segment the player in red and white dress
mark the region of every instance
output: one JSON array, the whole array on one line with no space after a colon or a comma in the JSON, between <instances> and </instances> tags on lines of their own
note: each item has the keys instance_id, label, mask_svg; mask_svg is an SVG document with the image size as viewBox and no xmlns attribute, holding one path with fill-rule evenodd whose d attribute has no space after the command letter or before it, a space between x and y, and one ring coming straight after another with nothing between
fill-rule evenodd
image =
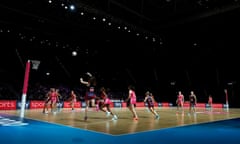
<instances>
[{"instance_id":1,"label":"player in red and white dress","mask_svg":"<svg viewBox=\"0 0 240 144\"><path fill-rule=\"evenodd\" d=\"M108 97L106 90L104 87L101 87L100 90L100 99L98 105L99 103L99 106L100 110L106 113L107 115L107 116L111 114L113 116L112 120L116 120L119 118L114 114L112 113L114 112L112 112L110 107L111 101ZM105 108L107 109L104 109Z\"/></svg>"},{"instance_id":2,"label":"player in red and white dress","mask_svg":"<svg viewBox=\"0 0 240 144\"><path fill-rule=\"evenodd\" d=\"M48 111L48 107L50 104L51 112L53 112L54 114L56 113L56 109L57 103L59 99L59 97L58 99L59 94L56 90L55 88L50 88L50 91L46 94L45 105L44 103L43 113L46 113L47 115Z\"/></svg>"},{"instance_id":3,"label":"player in red and white dress","mask_svg":"<svg viewBox=\"0 0 240 144\"><path fill-rule=\"evenodd\" d=\"M73 112L74 110L75 104L77 101L77 97L74 91L75 90L71 90L70 97L70 105Z\"/></svg>"},{"instance_id":4,"label":"player in red and white dress","mask_svg":"<svg viewBox=\"0 0 240 144\"><path fill-rule=\"evenodd\" d=\"M51 112L53 112L55 114L57 111L57 103L59 100L59 94L57 89L57 92L55 88L51 88L50 97L50 102Z\"/></svg>"},{"instance_id":5,"label":"player in red and white dress","mask_svg":"<svg viewBox=\"0 0 240 144\"><path fill-rule=\"evenodd\" d=\"M209 95L208 100L208 104L211 111L212 109L213 99L211 95Z\"/></svg>"},{"instance_id":6,"label":"player in red and white dress","mask_svg":"<svg viewBox=\"0 0 240 144\"><path fill-rule=\"evenodd\" d=\"M43 111L42 112L46 114L48 114L48 110L50 103L50 95L52 90L53 92L52 87L47 93L45 96L44 103Z\"/></svg>"},{"instance_id":7,"label":"player in red and white dress","mask_svg":"<svg viewBox=\"0 0 240 144\"><path fill-rule=\"evenodd\" d=\"M176 102L177 106L177 112L178 110L179 112L180 108L183 113L184 100L184 96L180 90L178 93Z\"/></svg>"}]
</instances>

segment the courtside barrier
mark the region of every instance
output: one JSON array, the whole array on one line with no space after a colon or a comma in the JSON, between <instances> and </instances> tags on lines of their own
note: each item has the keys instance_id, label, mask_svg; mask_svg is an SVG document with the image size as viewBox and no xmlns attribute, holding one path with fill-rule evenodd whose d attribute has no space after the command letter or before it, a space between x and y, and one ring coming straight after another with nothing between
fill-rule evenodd
<instances>
[{"instance_id":1,"label":"courtside barrier","mask_svg":"<svg viewBox=\"0 0 240 144\"><path fill-rule=\"evenodd\" d=\"M0 110L13 110L17 109L17 100L0 100Z\"/></svg>"},{"instance_id":2,"label":"courtside barrier","mask_svg":"<svg viewBox=\"0 0 240 144\"><path fill-rule=\"evenodd\" d=\"M0 100L0 110L13 110L20 109L21 107L21 101L13 100ZM28 100L30 101L26 101L25 109L36 109L43 108L45 103L44 102L43 100ZM112 107L120 108L125 107L127 106L126 102L122 102L120 101L118 102L113 102L109 105ZM157 107L172 107L173 105L172 103L166 102L161 102L153 104ZM58 108L70 108L70 103L69 101L65 101L57 104ZM216 103L212 104L212 108L225 108L229 107L225 104ZM85 102L83 102L79 101L75 103L75 108L85 108L86 106ZM196 107L201 107L210 108L210 106L206 103L197 103ZM137 102L136 107L147 107L147 104L143 102ZM189 103L184 103L184 107L189 107Z\"/></svg>"}]
</instances>

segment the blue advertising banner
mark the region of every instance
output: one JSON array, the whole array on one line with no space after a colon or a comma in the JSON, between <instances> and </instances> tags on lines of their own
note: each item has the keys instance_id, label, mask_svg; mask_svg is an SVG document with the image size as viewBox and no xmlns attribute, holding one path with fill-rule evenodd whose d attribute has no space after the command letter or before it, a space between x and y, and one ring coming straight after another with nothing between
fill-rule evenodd
<instances>
[{"instance_id":1,"label":"blue advertising banner","mask_svg":"<svg viewBox=\"0 0 240 144\"><path fill-rule=\"evenodd\" d=\"M21 109L22 102L20 101L22 100L18 100L17 103L17 109ZM29 109L30 107L30 103L31 102L27 101L26 100L25 109Z\"/></svg>"}]
</instances>

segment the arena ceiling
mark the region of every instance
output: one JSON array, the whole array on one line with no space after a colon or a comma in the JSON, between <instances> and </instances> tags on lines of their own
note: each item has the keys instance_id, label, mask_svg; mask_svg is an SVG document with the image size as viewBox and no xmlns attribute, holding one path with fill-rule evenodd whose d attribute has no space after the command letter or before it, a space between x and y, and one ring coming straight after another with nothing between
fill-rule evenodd
<instances>
[{"instance_id":1,"label":"arena ceiling","mask_svg":"<svg viewBox=\"0 0 240 144\"><path fill-rule=\"evenodd\" d=\"M130 0L132 1L124 0L75 0L48 0L36 1L26 0L22 1L12 0L1 2L0 6L1 10L1 22L10 24L34 31L40 32L57 37L61 36L65 39L72 39L78 36L86 37L91 34L92 38L95 33L97 38L110 33L111 37L114 30L119 29L136 35L138 34L143 37L148 37L149 39L156 38L157 43L169 33L185 26L192 26L196 23L200 25L202 21L210 21L233 11L238 11L240 2L237 0ZM75 7L71 11L71 5Z\"/></svg>"}]
</instances>

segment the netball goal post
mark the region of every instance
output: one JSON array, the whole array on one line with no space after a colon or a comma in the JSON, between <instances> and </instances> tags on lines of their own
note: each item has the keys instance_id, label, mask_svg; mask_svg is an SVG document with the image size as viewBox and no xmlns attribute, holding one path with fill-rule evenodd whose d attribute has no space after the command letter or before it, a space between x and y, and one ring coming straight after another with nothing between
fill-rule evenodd
<instances>
[{"instance_id":1,"label":"netball goal post","mask_svg":"<svg viewBox=\"0 0 240 144\"><path fill-rule=\"evenodd\" d=\"M28 60L26 63L25 72L24 79L23 88L21 102L21 108L20 117L23 118L24 116L25 107L26 103L26 99L28 87L28 82L29 78L30 68L32 65L32 69L37 70L39 66L40 62L39 60Z\"/></svg>"}]
</instances>

